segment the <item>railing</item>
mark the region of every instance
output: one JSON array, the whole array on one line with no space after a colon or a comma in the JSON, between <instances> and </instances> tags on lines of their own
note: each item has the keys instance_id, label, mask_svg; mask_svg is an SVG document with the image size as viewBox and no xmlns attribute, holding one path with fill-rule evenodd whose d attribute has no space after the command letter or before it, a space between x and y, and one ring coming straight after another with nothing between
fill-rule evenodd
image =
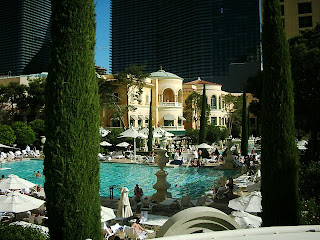
<instances>
[{"instance_id":1,"label":"railing","mask_svg":"<svg viewBox=\"0 0 320 240\"><path fill-rule=\"evenodd\" d=\"M185 126L161 126L162 128L168 131L181 130L185 130L184 127Z\"/></svg>"},{"instance_id":2,"label":"railing","mask_svg":"<svg viewBox=\"0 0 320 240\"><path fill-rule=\"evenodd\" d=\"M178 102L159 102L158 105L158 107L182 107L182 103Z\"/></svg>"}]
</instances>

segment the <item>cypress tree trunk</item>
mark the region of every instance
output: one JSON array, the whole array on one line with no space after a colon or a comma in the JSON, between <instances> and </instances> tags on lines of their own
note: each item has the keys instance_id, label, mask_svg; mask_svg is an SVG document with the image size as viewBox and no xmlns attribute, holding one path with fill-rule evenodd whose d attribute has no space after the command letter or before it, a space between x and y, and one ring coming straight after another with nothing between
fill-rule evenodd
<instances>
[{"instance_id":1,"label":"cypress tree trunk","mask_svg":"<svg viewBox=\"0 0 320 240\"><path fill-rule=\"evenodd\" d=\"M94 0L52 0L51 33L52 42L51 51L51 60L46 87L46 100L45 117L46 141L44 150L45 156L44 165L45 187L47 202L48 222L51 239L102 239L101 226L99 186L99 161L97 156L99 149L99 112L98 83L95 75L94 62L95 34L95 19Z\"/></svg>"},{"instance_id":2,"label":"cypress tree trunk","mask_svg":"<svg viewBox=\"0 0 320 240\"><path fill-rule=\"evenodd\" d=\"M148 141L148 151L151 152L152 152L153 148L152 150L153 135L152 120L152 88L151 91L150 103L149 112L149 119L148 126L149 130Z\"/></svg>"},{"instance_id":3,"label":"cypress tree trunk","mask_svg":"<svg viewBox=\"0 0 320 240\"><path fill-rule=\"evenodd\" d=\"M262 103L262 120L261 124L262 136L262 164L261 168L262 174L262 184L261 186L263 211L262 216L264 226L295 225L299 223L298 170L298 157L295 142L294 115L293 88L293 82L291 78L291 70L288 43L285 34L280 13L280 7L279 0L264 0L263 31L263 35L262 39L263 47L264 77Z\"/></svg>"},{"instance_id":4,"label":"cypress tree trunk","mask_svg":"<svg viewBox=\"0 0 320 240\"><path fill-rule=\"evenodd\" d=\"M202 103L201 111L200 122L199 139L199 144L204 143L206 140L206 128L207 124L206 119L206 113L207 101L206 94L205 83L203 86Z\"/></svg>"},{"instance_id":5,"label":"cypress tree trunk","mask_svg":"<svg viewBox=\"0 0 320 240\"><path fill-rule=\"evenodd\" d=\"M242 130L241 147L241 155L244 156L248 155L248 117L247 108L246 91L244 86L243 101L242 118Z\"/></svg>"}]
</instances>

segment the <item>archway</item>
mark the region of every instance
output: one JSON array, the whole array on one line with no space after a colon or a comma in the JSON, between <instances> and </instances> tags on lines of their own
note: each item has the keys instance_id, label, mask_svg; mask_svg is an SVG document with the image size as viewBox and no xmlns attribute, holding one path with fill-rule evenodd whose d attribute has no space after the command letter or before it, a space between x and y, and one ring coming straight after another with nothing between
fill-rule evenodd
<instances>
[{"instance_id":1,"label":"archway","mask_svg":"<svg viewBox=\"0 0 320 240\"><path fill-rule=\"evenodd\" d=\"M164 90L163 93L163 102L173 102L175 101L174 97L174 93L172 89L168 88Z\"/></svg>"}]
</instances>

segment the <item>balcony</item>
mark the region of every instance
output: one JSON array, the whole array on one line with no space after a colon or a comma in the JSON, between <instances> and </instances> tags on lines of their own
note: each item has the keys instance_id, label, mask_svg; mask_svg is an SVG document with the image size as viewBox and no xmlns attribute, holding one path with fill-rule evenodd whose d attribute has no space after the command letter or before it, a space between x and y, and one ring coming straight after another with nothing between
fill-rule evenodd
<instances>
[{"instance_id":1,"label":"balcony","mask_svg":"<svg viewBox=\"0 0 320 240\"><path fill-rule=\"evenodd\" d=\"M178 102L159 102L158 105L158 107L182 107L182 103Z\"/></svg>"},{"instance_id":2,"label":"balcony","mask_svg":"<svg viewBox=\"0 0 320 240\"><path fill-rule=\"evenodd\" d=\"M185 130L184 127L185 126L162 126L160 127L167 131L181 131Z\"/></svg>"}]
</instances>

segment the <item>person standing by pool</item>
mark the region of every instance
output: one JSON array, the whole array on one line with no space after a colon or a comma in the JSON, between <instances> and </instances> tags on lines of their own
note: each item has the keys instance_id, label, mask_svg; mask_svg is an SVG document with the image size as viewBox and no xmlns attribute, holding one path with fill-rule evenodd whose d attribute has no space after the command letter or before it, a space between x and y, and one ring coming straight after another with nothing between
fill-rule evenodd
<instances>
[{"instance_id":1,"label":"person standing by pool","mask_svg":"<svg viewBox=\"0 0 320 240\"><path fill-rule=\"evenodd\" d=\"M201 167L202 159L202 150L199 149L198 152L198 159L196 163L197 163L197 167Z\"/></svg>"},{"instance_id":2,"label":"person standing by pool","mask_svg":"<svg viewBox=\"0 0 320 240\"><path fill-rule=\"evenodd\" d=\"M198 161L198 153L196 149L193 151L194 158L193 162L191 164L192 166L196 166L195 165Z\"/></svg>"},{"instance_id":3,"label":"person standing by pool","mask_svg":"<svg viewBox=\"0 0 320 240\"><path fill-rule=\"evenodd\" d=\"M0 179L0 181L4 179L5 177L3 174Z\"/></svg>"},{"instance_id":4,"label":"person standing by pool","mask_svg":"<svg viewBox=\"0 0 320 240\"><path fill-rule=\"evenodd\" d=\"M141 200L142 195L143 197L143 191L139 186L137 183L134 190L134 193L136 202L140 202Z\"/></svg>"}]
</instances>

